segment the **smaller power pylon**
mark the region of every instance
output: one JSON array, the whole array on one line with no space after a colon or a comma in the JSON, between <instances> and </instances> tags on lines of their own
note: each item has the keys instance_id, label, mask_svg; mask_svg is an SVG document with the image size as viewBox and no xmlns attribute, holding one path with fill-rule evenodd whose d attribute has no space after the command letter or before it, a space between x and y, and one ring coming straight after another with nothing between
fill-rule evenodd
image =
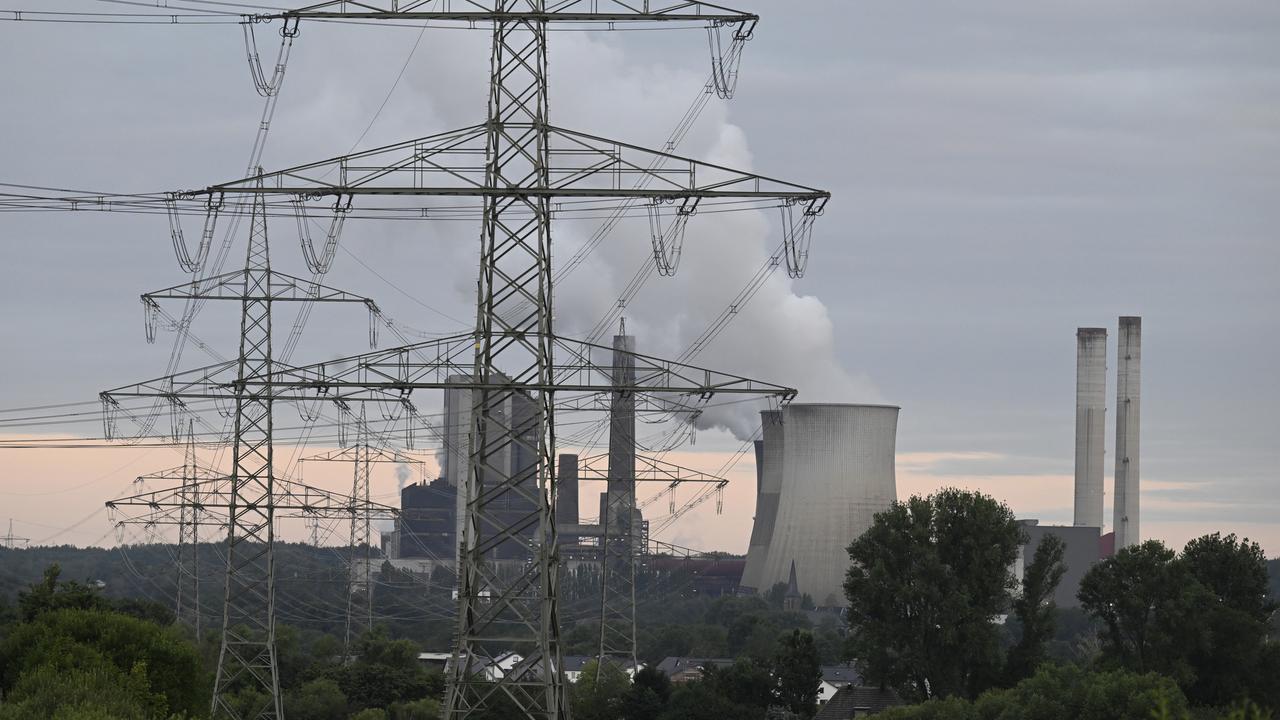
<instances>
[{"instance_id":1,"label":"smaller power pylon","mask_svg":"<svg viewBox=\"0 0 1280 720\"><path fill-rule=\"evenodd\" d=\"M362 623L365 633L373 627L373 583L372 564L374 557L371 528L370 476L372 463L392 463L425 467L423 461L396 451L375 446L370 442L374 434L369 428L362 403L357 423L356 439L353 446L304 458L299 462L348 462L354 464L349 552L347 602L344 641L344 660L350 656L356 622Z\"/></svg>"},{"instance_id":2,"label":"smaller power pylon","mask_svg":"<svg viewBox=\"0 0 1280 720\"><path fill-rule=\"evenodd\" d=\"M13 521L11 517L9 521L8 531L5 536L0 536L0 545L8 549L12 549L26 545L30 542L30 538L20 537L15 535L13 529Z\"/></svg>"}]
</instances>

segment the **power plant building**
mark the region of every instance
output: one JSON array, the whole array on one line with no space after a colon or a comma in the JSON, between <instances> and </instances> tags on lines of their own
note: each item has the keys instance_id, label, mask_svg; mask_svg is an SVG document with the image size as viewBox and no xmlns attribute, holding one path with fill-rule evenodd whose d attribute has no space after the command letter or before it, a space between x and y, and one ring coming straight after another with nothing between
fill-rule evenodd
<instances>
[{"instance_id":1,"label":"power plant building","mask_svg":"<svg viewBox=\"0 0 1280 720\"><path fill-rule=\"evenodd\" d=\"M870 527L875 513L888 509L896 499L895 453L898 406L832 404L790 404L772 416L764 413L763 469L760 476L756 518L742 584L763 592L777 583L788 583L793 562L799 591L812 597L820 608L845 606L843 583L849 562L847 546ZM776 502L776 511L770 517L769 504Z\"/></svg>"}]
</instances>

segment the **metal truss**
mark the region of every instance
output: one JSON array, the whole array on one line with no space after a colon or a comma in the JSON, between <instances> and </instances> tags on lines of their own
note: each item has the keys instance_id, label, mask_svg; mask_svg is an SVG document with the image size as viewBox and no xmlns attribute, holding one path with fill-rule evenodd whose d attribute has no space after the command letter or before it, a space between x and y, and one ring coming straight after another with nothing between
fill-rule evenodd
<instances>
[{"instance_id":1,"label":"metal truss","mask_svg":"<svg viewBox=\"0 0 1280 720\"><path fill-rule=\"evenodd\" d=\"M349 551L347 601L344 641L344 659L349 658L354 634L353 623L359 618L366 632L372 629L372 594L373 590L372 573L373 549L371 530L370 474L373 463L392 463L424 466L424 462L396 451L373 446L362 405L358 422L357 439L351 447L302 458L299 462L350 462L354 467L351 497L365 512L354 512L351 517Z\"/></svg>"},{"instance_id":2,"label":"metal truss","mask_svg":"<svg viewBox=\"0 0 1280 720\"><path fill-rule=\"evenodd\" d=\"M176 551L176 574L175 617L178 622L188 624L193 630L197 638L202 637L202 619L199 576L199 529L202 521L200 509L201 501L198 484L203 480L210 480L219 477L216 471L199 465L196 455L196 444L194 438L194 423L189 420L183 466L176 468L140 476L136 480L140 484L155 480L181 480L183 504L179 514L178 536Z\"/></svg>"},{"instance_id":3,"label":"metal truss","mask_svg":"<svg viewBox=\"0 0 1280 720\"><path fill-rule=\"evenodd\" d=\"M639 482L666 482L671 488L685 483L725 485L729 482L725 478L664 461L651 456L636 455L634 461L634 481ZM590 456L580 457L578 471L580 480L608 480L608 453Z\"/></svg>"},{"instance_id":4,"label":"metal truss","mask_svg":"<svg viewBox=\"0 0 1280 720\"><path fill-rule=\"evenodd\" d=\"M204 300L232 300L241 303L240 347L237 359L221 365L232 379L222 397L234 405L233 464L226 488L227 561L221 642L212 703L213 716L241 717L229 702L228 694L247 685L257 689L265 699L263 706L251 709L246 718L280 718L283 712L275 648L274 569L274 521L279 500L273 466L272 406L276 399L270 387L244 385L245 378L270 373L275 367L272 357L272 303L282 301L321 302L359 302L376 314L376 305L368 299L272 271L264 203L259 195L253 199L248 248L244 270L143 295L149 340L154 338L154 318L160 299ZM180 527L186 512L204 513L210 507L206 499L191 494L216 491L198 482L186 491L177 508ZM177 411L191 398L169 382L165 396ZM104 394L104 405L112 407L114 402Z\"/></svg>"},{"instance_id":5,"label":"metal truss","mask_svg":"<svg viewBox=\"0 0 1280 720\"><path fill-rule=\"evenodd\" d=\"M552 220L562 204L636 200L678 204L692 214L699 203L782 208L789 270L798 275L807 259L809 230L830 196L827 192L556 127L549 122L547 40L550 23L695 22L714 30L734 26L735 40L748 37L758 17L707 3L639 0L333 0L258 19L311 20L453 21L482 24L493 29L487 120L470 128L185 193L187 198L205 195L212 208L227 194L252 194L257 218L267 195L282 195L296 205L313 198L336 195L335 212L343 212L357 195L471 197L483 204L476 332L428 347L419 346L360 357L352 369L327 364L295 369L273 367L269 351L243 357L229 386L239 390L237 418L237 477L267 478L266 497L270 498L270 403L290 396L361 401L400 397L406 404L413 389L449 387L449 374L464 375L472 392L469 473L458 485L465 507L460 543L458 632L446 697L445 717L454 720L512 703L529 720L560 720L568 718L560 659L554 485L556 393L612 393L612 399L642 392L700 401L722 393L745 393L789 400L794 390L686 365L627 353L622 365L634 368L634 382L618 381L617 361L596 361L598 347L557 337L553 330ZM147 394L219 397L229 383L200 372L103 394L109 410L117 396ZM524 659L494 680L478 672L506 650L517 650ZM712 56L718 94L728 95L737 73ZM234 586L239 597L270 600L268 553L266 597L247 586ZM236 666L252 672L264 667L257 654L243 654ZM517 546L526 560L514 568L501 557ZM658 259L674 270L674 250L665 246ZM270 542L270 512L260 530ZM530 462L513 465L503 459L519 455ZM220 662L218 689L226 687Z\"/></svg>"},{"instance_id":6,"label":"metal truss","mask_svg":"<svg viewBox=\"0 0 1280 720\"><path fill-rule=\"evenodd\" d=\"M233 509L238 509L238 498L230 475L201 481L194 484L143 492L107 501L106 506L115 525L176 526L181 524L184 507L198 509L205 524L227 529ZM367 514L373 520L394 520L399 514L399 509L371 501L366 501L283 478L276 478L273 499L274 518L283 519L347 519L356 514ZM190 501L192 497L199 497L198 503Z\"/></svg>"},{"instance_id":7,"label":"metal truss","mask_svg":"<svg viewBox=\"0 0 1280 720\"><path fill-rule=\"evenodd\" d=\"M396 401L409 402L414 390L466 388L497 392L518 388L531 391L567 393L566 410L608 410L601 398L618 390L612 381L614 369L611 347L531 332L520 339L549 347L548 381L523 381L497 373L485 380L457 379L473 370L468 359L478 342L476 334L465 334L297 367L274 366L270 372L242 378L235 375L235 360L101 392L108 414L123 399L134 397L226 400L234 396L240 387L270 388L273 399L308 403L320 399L348 402ZM635 366L635 382L622 390L636 393L647 412L696 412L700 403L719 395L754 395L788 403L798 392L792 388L690 364L631 352L622 354ZM507 345L517 342L515 332L495 334L494 340Z\"/></svg>"},{"instance_id":8,"label":"metal truss","mask_svg":"<svg viewBox=\"0 0 1280 720\"><path fill-rule=\"evenodd\" d=\"M330 0L275 14L261 14L255 18L292 20L315 19L440 20L453 20L467 22L493 21L512 22L518 21L607 22L624 21L754 23L759 17L705 2L648 0Z\"/></svg>"}]
</instances>

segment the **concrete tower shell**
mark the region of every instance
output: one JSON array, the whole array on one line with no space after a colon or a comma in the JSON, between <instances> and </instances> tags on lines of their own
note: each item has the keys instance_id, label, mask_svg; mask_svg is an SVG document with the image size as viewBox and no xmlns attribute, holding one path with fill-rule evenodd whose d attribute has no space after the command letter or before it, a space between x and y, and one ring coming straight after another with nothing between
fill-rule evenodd
<instances>
[{"instance_id":1,"label":"concrete tower shell","mask_svg":"<svg viewBox=\"0 0 1280 720\"><path fill-rule=\"evenodd\" d=\"M781 484L776 517L758 587L766 590L778 582L788 582L790 567L794 560L800 592L811 595L819 606L846 606L842 585L849 565L847 546L870 527L875 513L885 510L896 500L895 450L899 407L878 405L791 404L781 411L781 424L785 431ZM766 457L772 452L766 439Z\"/></svg>"},{"instance_id":2,"label":"concrete tower shell","mask_svg":"<svg viewBox=\"0 0 1280 720\"><path fill-rule=\"evenodd\" d=\"M1139 438L1140 434L1141 317L1120 317L1117 347L1117 380L1116 449L1114 483L1114 526L1116 551L1140 542L1139 496L1140 492Z\"/></svg>"},{"instance_id":3,"label":"concrete tower shell","mask_svg":"<svg viewBox=\"0 0 1280 720\"><path fill-rule=\"evenodd\" d=\"M1078 328L1077 337L1076 431L1074 505L1074 526L1103 527L1105 471L1104 466L1105 444L1105 406L1106 386L1107 330L1103 328Z\"/></svg>"},{"instance_id":4,"label":"concrete tower shell","mask_svg":"<svg viewBox=\"0 0 1280 720\"><path fill-rule=\"evenodd\" d=\"M761 415L762 433L758 454L759 466L755 515L746 561L740 587L756 590L765 590L769 587L760 585L762 574L774 528L782 484L782 463L784 444L784 429L780 411L762 411Z\"/></svg>"}]
</instances>

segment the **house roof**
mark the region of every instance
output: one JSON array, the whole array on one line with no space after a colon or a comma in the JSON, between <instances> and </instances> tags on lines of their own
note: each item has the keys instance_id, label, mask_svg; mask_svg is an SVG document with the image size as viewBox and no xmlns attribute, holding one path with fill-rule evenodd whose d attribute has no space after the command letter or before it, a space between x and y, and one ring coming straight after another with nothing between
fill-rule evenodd
<instances>
[{"instance_id":1,"label":"house roof","mask_svg":"<svg viewBox=\"0 0 1280 720\"><path fill-rule=\"evenodd\" d=\"M703 658L681 657L666 657L656 667L665 674L671 676L681 672L700 669L708 665L719 667L727 667L732 665L735 660L726 658Z\"/></svg>"},{"instance_id":2,"label":"house roof","mask_svg":"<svg viewBox=\"0 0 1280 720\"><path fill-rule=\"evenodd\" d=\"M595 656L575 655L571 655L562 657L563 668L565 672L580 672L589 661L595 660Z\"/></svg>"},{"instance_id":3,"label":"house roof","mask_svg":"<svg viewBox=\"0 0 1280 720\"><path fill-rule=\"evenodd\" d=\"M891 689L853 685L848 685L839 689L818 711L812 720L850 720L855 714L872 713L903 704L897 693Z\"/></svg>"},{"instance_id":4,"label":"house roof","mask_svg":"<svg viewBox=\"0 0 1280 720\"><path fill-rule=\"evenodd\" d=\"M850 665L830 665L821 667L823 681L827 682L838 687L846 685L861 685L863 682L861 677L855 668Z\"/></svg>"}]
</instances>

